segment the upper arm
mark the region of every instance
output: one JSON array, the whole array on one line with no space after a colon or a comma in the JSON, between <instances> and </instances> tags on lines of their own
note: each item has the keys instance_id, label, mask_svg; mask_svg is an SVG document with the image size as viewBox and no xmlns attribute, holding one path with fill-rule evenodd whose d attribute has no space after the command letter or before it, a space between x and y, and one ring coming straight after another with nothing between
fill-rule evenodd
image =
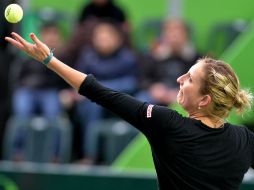
<instances>
[{"instance_id":1,"label":"upper arm","mask_svg":"<svg viewBox=\"0 0 254 190\"><path fill-rule=\"evenodd\" d=\"M149 104L147 104L143 107L142 116L141 114L142 121L142 125L140 125L140 130L145 134L151 138L156 137L154 138L158 140L161 139L165 134L168 138L169 136L173 137L176 135L181 133L182 125L184 120L182 116L180 114L173 110L168 108L168 107Z\"/></svg>"}]
</instances>

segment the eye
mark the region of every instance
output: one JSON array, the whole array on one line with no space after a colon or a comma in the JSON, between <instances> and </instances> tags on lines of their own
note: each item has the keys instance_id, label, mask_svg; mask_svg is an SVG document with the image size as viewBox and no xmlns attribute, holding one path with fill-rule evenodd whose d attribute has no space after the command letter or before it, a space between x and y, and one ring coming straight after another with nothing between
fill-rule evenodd
<instances>
[{"instance_id":1,"label":"eye","mask_svg":"<svg viewBox=\"0 0 254 190\"><path fill-rule=\"evenodd\" d=\"M192 78L189 73L188 78L188 79L191 83L192 82Z\"/></svg>"}]
</instances>

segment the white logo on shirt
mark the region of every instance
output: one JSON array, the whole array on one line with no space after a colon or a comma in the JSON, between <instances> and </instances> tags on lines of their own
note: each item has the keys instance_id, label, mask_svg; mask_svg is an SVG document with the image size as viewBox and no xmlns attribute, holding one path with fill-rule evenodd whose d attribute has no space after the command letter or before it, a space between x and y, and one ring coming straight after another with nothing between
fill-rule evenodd
<instances>
[{"instance_id":1,"label":"white logo on shirt","mask_svg":"<svg viewBox=\"0 0 254 190\"><path fill-rule=\"evenodd\" d=\"M152 105L150 104L147 108L147 118L151 118L152 116L152 110L154 105Z\"/></svg>"}]
</instances>

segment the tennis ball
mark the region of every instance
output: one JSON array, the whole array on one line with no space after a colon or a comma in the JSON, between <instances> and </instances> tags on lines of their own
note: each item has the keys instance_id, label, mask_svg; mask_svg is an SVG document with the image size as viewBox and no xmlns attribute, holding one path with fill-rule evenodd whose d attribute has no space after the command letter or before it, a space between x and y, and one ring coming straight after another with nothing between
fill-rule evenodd
<instances>
[{"instance_id":1,"label":"tennis ball","mask_svg":"<svg viewBox=\"0 0 254 190\"><path fill-rule=\"evenodd\" d=\"M21 22L21 20L23 16L23 11L20 5L16 4L11 4L7 6L5 10L5 17L8 22L13 23L18 23L20 20Z\"/></svg>"}]
</instances>

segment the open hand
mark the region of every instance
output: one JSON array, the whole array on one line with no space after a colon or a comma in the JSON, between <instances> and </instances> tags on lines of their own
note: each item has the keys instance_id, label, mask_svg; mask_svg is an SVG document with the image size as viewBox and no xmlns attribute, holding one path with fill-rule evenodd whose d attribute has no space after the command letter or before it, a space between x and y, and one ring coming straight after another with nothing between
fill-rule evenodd
<instances>
[{"instance_id":1,"label":"open hand","mask_svg":"<svg viewBox=\"0 0 254 190\"><path fill-rule=\"evenodd\" d=\"M37 60L41 62L49 55L50 51L49 47L38 39L34 33L32 33L31 32L30 37L34 43L35 44L30 43L21 37L21 36L14 32L11 33L12 37L5 37L6 42L7 41L16 47L23 51L30 56Z\"/></svg>"}]
</instances>

